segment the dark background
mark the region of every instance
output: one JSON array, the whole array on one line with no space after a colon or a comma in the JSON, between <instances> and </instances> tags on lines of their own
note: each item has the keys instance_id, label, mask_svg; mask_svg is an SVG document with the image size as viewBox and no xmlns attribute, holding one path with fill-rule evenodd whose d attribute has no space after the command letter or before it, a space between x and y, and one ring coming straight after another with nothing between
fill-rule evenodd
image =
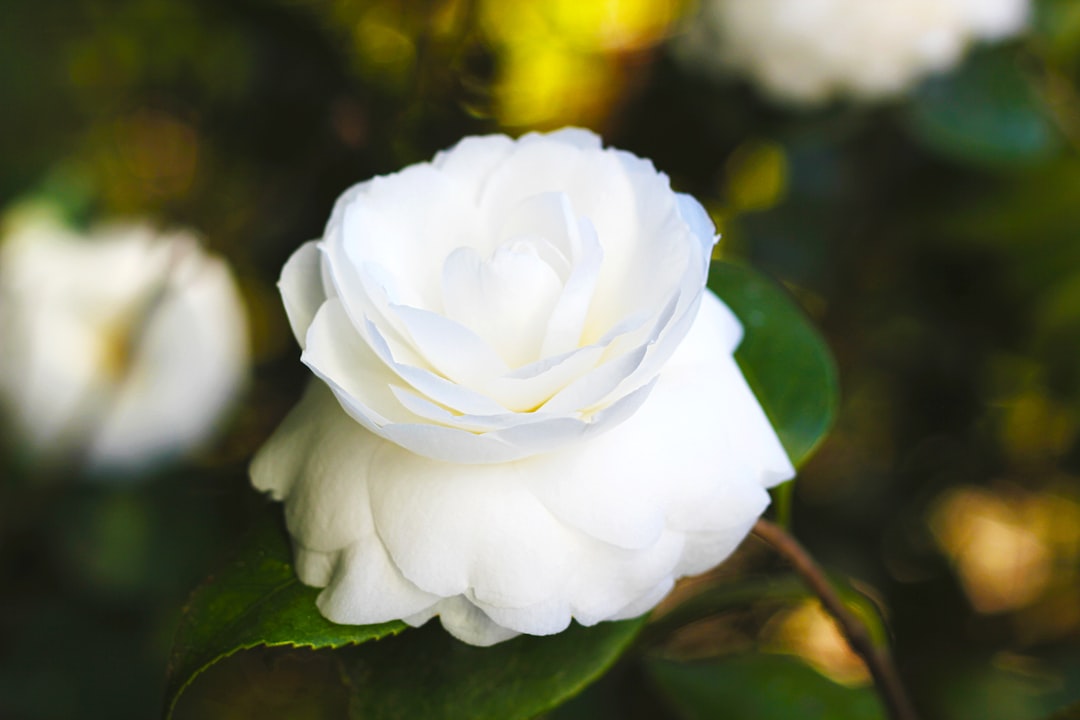
<instances>
[{"instance_id":1,"label":"dark background","mask_svg":"<svg viewBox=\"0 0 1080 720\"><path fill-rule=\"evenodd\" d=\"M899 666L926 718L1037 719L1080 697L1080 163L1080 6L1069 0L1041 1L1029 36L992 48L976 48L955 72L923 82L906 98L870 105L840 103L809 110L771 104L738 80L720 81L674 60L670 47L683 7L659 2L623 2L632 10L618 39L599 33L593 0L555 10L524 0L427 1L257 0L16 0L5 4L0 32L0 206L33 196L55 202L75 224L123 215L192 227L236 268L251 315L255 381L220 439L194 458L141 479L80 478L77 469L37 471L7 447L0 483L0 718L147 718L159 715L165 663L179 611L189 590L226 557L263 501L246 483L246 460L294 402L305 376L273 287L282 263L302 241L319 236L335 197L354 182L422 160L468 134L583 125L601 132L607 142L649 158L709 208L724 233L723 252L746 259L788 287L825 335L838 360L843 397L836 430L795 483L794 530L829 570L851 579L883 608ZM795 653L836 681L858 685L865 677L812 604L772 603L698 627L694 652L708 656L751 651ZM235 681L240 696L266 681L253 672Z\"/></svg>"}]
</instances>

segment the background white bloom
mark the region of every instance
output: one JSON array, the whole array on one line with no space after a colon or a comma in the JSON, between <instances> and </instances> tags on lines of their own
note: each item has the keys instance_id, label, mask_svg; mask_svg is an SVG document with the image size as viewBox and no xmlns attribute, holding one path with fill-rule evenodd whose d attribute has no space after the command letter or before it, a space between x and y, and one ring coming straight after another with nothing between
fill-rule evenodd
<instances>
[{"instance_id":1,"label":"background white bloom","mask_svg":"<svg viewBox=\"0 0 1080 720\"><path fill-rule=\"evenodd\" d=\"M104 226L85 236L67 229L47 211L29 208L8 215L0 259L0 396L24 445L45 460L74 459L93 469L131 469L188 449L207 438L245 380L248 363L248 334L245 310L230 271L223 261L206 254L193 236L183 232L162 234L143 224Z\"/></svg>"},{"instance_id":2,"label":"background white bloom","mask_svg":"<svg viewBox=\"0 0 1080 720\"><path fill-rule=\"evenodd\" d=\"M732 357L742 330L728 309L703 287L715 229L696 200L671 191L667 177L633 154L602 148L598 137L582 130L566 130L546 135L470 137L429 162L355 186L340 198L321 241L305 245L286 263L279 286L305 362L320 379L252 462L252 482L283 500L302 581L327 588L319 597L321 611L337 622L363 624L401 618L415 626L438 614L448 631L471 644L492 644L519 633L550 634L566 628L572 617L584 624L639 615L658 603L679 576L704 571L724 559L740 542L769 501L765 488L794 474L789 460Z\"/></svg>"},{"instance_id":3,"label":"background white bloom","mask_svg":"<svg viewBox=\"0 0 1080 720\"><path fill-rule=\"evenodd\" d=\"M704 0L700 15L681 42L680 52L689 60L721 72L734 72L749 76L767 93L785 101L816 103L840 96L869 99L898 94L927 74L954 66L972 41L1001 39L1020 31L1027 21L1029 0Z\"/></svg>"}]
</instances>

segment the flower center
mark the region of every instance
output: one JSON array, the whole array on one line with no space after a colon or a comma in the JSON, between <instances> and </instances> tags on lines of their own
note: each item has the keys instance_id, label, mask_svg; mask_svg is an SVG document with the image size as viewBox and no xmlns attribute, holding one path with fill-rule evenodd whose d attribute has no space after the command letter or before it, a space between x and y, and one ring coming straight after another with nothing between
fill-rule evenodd
<instances>
[{"instance_id":1,"label":"flower center","mask_svg":"<svg viewBox=\"0 0 1080 720\"><path fill-rule=\"evenodd\" d=\"M484 258L472 247L462 247L455 250L445 259L442 275L442 296L445 315L469 328L487 342L512 369L539 360L549 319L563 289L563 279L548 259L558 261L559 252L540 236L513 238L499 245L488 258Z\"/></svg>"},{"instance_id":2,"label":"flower center","mask_svg":"<svg viewBox=\"0 0 1080 720\"><path fill-rule=\"evenodd\" d=\"M505 215L496 235L496 247L486 259L475 247L459 247L448 255L442 267L443 312L447 317L471 329L489 344L510 368L517 368L579 348L603 253L590 220L576 216L568 196L561 192L546 192L527 197Z\"/></svg>"}]
</instances>

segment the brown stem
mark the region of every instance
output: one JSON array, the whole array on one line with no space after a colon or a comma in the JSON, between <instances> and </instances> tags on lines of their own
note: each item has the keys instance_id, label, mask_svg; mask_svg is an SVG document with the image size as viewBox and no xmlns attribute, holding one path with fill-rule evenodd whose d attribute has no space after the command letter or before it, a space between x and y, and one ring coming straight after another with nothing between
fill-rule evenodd
<instances>
[{"instance_id":1,"label":"brown stem","mask_svg":"<svg viewBox=\"0 0 1080 720\"><path fill-rule=\"evenodd\" d=\"M889 654L886 649L876 647L865 625L845 605L820 568L805 548L783 528L767 520L759 519L752 532L768 544L789 562L838 625L849 645L863 660L869 669L879 693L893 720L917 720L917 716Z\"/></svg>"}]
</instances>

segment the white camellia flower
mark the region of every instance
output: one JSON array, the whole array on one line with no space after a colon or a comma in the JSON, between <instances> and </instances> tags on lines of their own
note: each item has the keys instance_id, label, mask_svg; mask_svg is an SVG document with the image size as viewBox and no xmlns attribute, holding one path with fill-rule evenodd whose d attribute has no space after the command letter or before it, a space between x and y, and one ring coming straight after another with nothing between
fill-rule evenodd
<instances>
[{"instance_id":1,"label":"white camellia flower","mask_svg":"<svg viewBox=\"0 0 1080 720\"><path fill-rule=\"evenodd\" d=\"M192 235L181 232L162 234L143 224L104 226L84 237L66 228L47 211L27 207L8 215L0 262L0 397L24 445L44 460L74 457L93 470L132 470L191 448L209 436L217 419L241 388L248 369L247 319L241 299L226 263L205 253Z\"/></svg>"},{"instance_id":2,"label":"white camellia flower","mask_svg":"<svg viewBox=\"0 0 1080 720\"><path fill-rule=\"evenodd\" d=\"M724 73L736 72L749 76L769 94L781 100L799 103L819 103L839 96L872 100L901 93L927 74L948 69L957 63L970 43L977 40L997 40L1015 34L1026 25L1030 0L704 0L700 16L682 39L678 49L687 60Z\"/></svg>"},{"instance_id":3,"label":"white camellia flower","mask_svg":"<svg viewBox=\"0 0 1080 720\"><path fill-rule=\"evenodd\" d=\"M768 503L767 487L793 476L793 467L732 357L742 329L727 307L703 287L716 233L706 213L692 197L675 193L649 161L609 148L587 130L567 129L548 135L469 137L433 160L354 186L339 199L322 240L303 245L284 267L279 288L304 361L319 378L252 462L253 483L284 501L299 577L307 584L326 587L317 600L324 615L338 623L365 624L400 619L418 626L437 614L448 631L468 643L487 646L519 634L559 633L574 619L585 625L643 614L670 590L676 578L710 569L734 551Z\"/></svg>"}]
</instances>

